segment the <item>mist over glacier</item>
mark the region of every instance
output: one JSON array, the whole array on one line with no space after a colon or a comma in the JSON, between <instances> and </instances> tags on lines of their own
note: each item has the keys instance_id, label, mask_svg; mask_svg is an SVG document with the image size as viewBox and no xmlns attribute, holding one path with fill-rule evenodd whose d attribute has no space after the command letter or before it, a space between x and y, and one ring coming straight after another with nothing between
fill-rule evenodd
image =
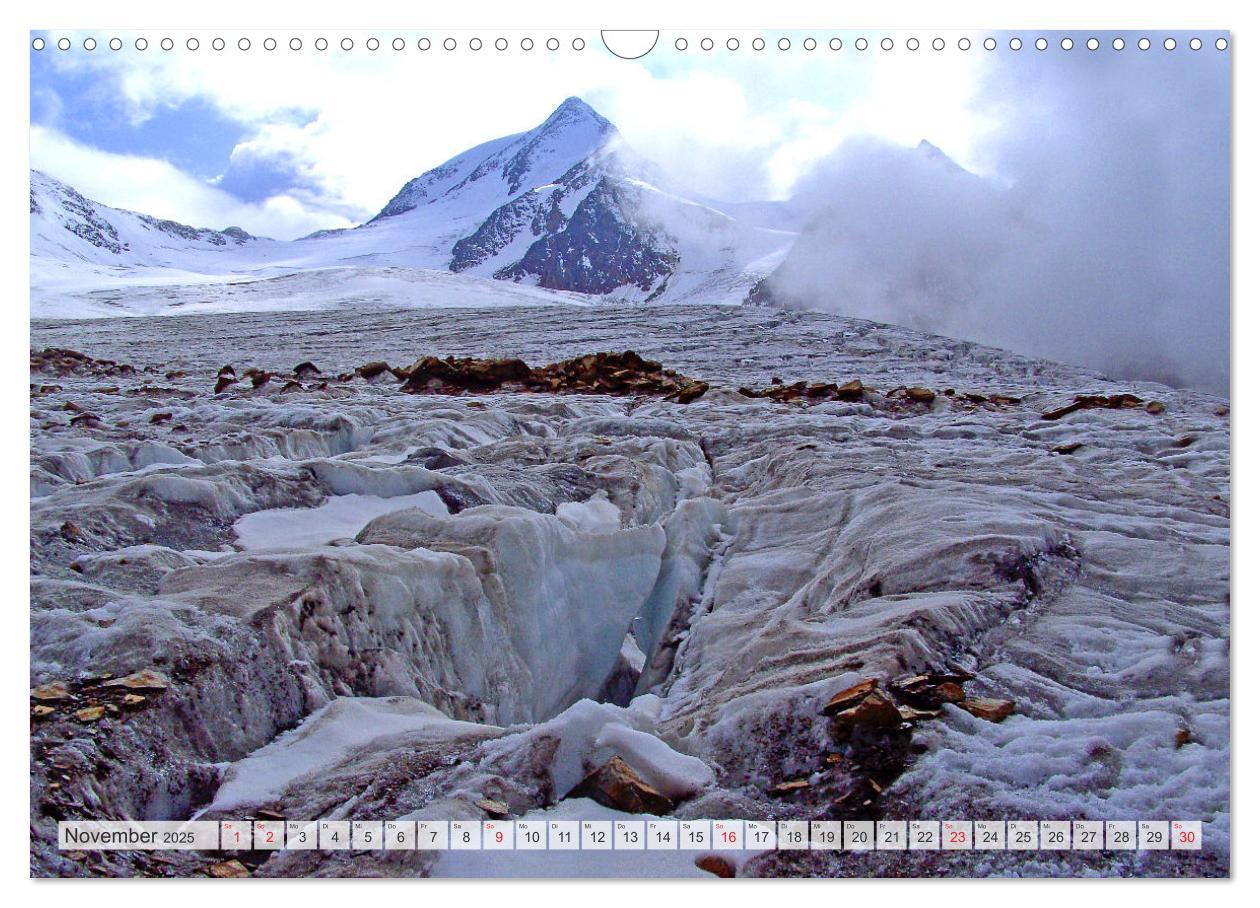
<instances>
[{"instance_id":1,"label":"mist over glacier","mask_svg":"<svg viewBox=\"0 0 1260 908\"><path fill-rule=\"evenodd\" d=\"M1229 394L1229 94L1227 57L1207 48L1199 52L1084 50L1041 57L1029 46L1026 53L999 56L989 67L972 102L994 125L979 147L979 176L957 166L927 142L915 150L870 137L850 137L794 187L794 204L809 211L809 225L787 259L765 284L772 297L789 307L821 309L975 341L1094 368L1118 378L1145 379Z\"/></svg>"}]
</instances>

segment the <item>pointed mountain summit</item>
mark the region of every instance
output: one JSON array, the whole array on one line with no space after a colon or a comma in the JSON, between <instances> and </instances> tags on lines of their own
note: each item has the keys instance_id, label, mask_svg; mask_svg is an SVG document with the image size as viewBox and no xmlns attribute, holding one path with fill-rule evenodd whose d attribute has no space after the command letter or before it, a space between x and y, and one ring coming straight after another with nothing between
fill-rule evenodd
<instances>
[{"instance_id":1,"label":"pointed mountain summit","mask_svg":"<svg viewBox=\"0 0 1260 908\"><path fill-rule=\"evenodd\" d=\"M421 206L444 202L446 207L463 199L475 200L498 197L501 201L558 176L619 137L615 127L580 98L570 97L560 104L541 125L530 131L487 142L461 154L409 181L369 223L406 213Z\"/></svg>"},{"instance_id":2,"label":"pointed mountain summit","mask_svg":"<svg viewBox=\"0 0 1260 908\"><path fill-rule=\"evenodd\" d=\"M742 281L745 268L788 242L784 233L748 225L704 200L690 198L671 188L660 170L630 149L614 125L579 97L568 97L535 129L482 144L409 181L366 227L397 232L399 243L426 244L449 270L580 293L655 299L667 293L691 296Z\"/></svg>"}]
</instances>

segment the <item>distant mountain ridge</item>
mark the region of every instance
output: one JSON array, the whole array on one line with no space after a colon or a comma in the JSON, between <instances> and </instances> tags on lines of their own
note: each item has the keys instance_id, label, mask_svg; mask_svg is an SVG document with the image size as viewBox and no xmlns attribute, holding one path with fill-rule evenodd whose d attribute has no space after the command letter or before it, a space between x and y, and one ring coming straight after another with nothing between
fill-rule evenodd
<instances>
[{"instance_id":1,"label":"distant mountain ridge","mask_svg":"<svg viewBox=\"0 0 1260 908\"><path fill-rule=\"evenodd\" d=\"M188 248L205 251L217 248L244 246L252 242L274 242L255 237L237 226L218 230L193 227L174 221L104 205L89 199L70 186L40 171L31 170L30 211L32 219L32 255L55 256L59 250L78 258L115 264L163 264L173 255ZM82 242L75 243L62 234L61 229Z\"/></svg>"}]
</instances>

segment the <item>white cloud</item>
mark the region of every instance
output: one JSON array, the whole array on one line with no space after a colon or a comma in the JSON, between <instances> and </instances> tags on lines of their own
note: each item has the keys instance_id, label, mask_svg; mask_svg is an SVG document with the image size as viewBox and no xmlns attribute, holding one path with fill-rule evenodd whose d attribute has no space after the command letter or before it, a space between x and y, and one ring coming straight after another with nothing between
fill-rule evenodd
<instances>
[{"instance_id":1,"label":"white cloud","mask_svg":"<svg viewBox=\"0 0 1260 908\"><path fill-rule=\"evenodd\" d=\"M785 299L804 305L912 327L1103 370L1113 376L1147 379L1229 393L1229 121L1228 62L1219 55L1164 55L1140 61L1116 55L1056 58L1010 58L992 67L976 101L984 116L999 119L1003 128L977 147L988 160L993 180L960 172L933 157L869 139L848 141L807 179L802 197L814 206L811 231L798 242L770 285Z\"/></svg>"},{"instance_id":2,"label":"white cloud","mask_svg":"<svg viewBox=\"0 0 1260 908\"><path fill-rule=\"evenodd\" d=\"M115 154L77 143L56 130L34 125L31 131L31 166L62 180L96 201L202 227L221 228L237 225L256 235L290 239L326 226L350 226L351 222L326 211L312 210L304 202L289 195L276 195L259 204L246 204L159 159Z\"/></svg>"}]
</instances>

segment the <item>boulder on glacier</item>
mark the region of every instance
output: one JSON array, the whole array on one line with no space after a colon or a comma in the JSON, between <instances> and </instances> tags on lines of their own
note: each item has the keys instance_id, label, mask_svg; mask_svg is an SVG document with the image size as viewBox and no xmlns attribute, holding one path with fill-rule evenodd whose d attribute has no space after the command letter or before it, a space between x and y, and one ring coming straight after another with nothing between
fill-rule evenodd
<instances>
[{"instance_id":1,"label":"boulder on glacier","mask_svg":"<svg viewBox=\"0 0 1260 908\"><path fill-rule=\"evenodd\" d=\"M653 788L619 757L615 756L589 774L564 797L569 798L588 798L604 806L632 814L646 813L660 815L668 813L673 807L672 801Z\"/></svg>"}]
</instances>

